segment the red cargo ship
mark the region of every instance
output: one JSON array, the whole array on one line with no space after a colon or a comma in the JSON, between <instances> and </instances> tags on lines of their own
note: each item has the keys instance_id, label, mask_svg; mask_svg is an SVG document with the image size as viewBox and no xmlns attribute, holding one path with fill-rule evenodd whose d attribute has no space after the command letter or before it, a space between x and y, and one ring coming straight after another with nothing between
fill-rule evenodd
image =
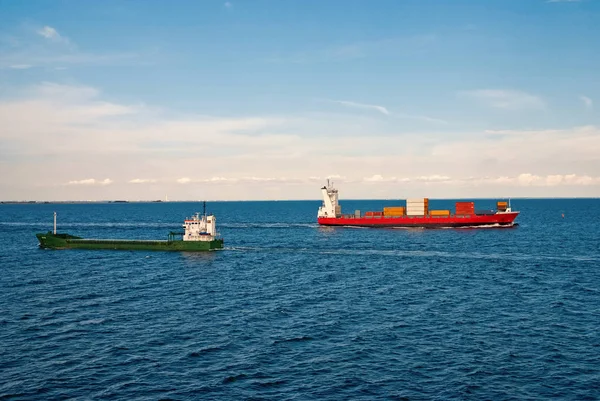
<instances>
[{"instance_id":1,"label":"red cargo ship","mask_svg":"<svg viewBox=\"0 0 600 401\"><path fill-rule=\"evenodd\" d=\"M427 198L413 199L407 199L406 206L388 207L382 211L372 212L366 212L362 215L358 210L353 214L345 215L341 213L341 207L338 202L338 191L328 182L327 186L322 187L323 203L318 212L318 224L328 226L386 227L415 227L434 228L457 227L512 227L519 211L512 211L509 202L497 201L497 210L480 212L475 210L474 202L456 202L455 212L453 213L449 210L429 210L429 202Z\"/></svg>"}]
</instances>

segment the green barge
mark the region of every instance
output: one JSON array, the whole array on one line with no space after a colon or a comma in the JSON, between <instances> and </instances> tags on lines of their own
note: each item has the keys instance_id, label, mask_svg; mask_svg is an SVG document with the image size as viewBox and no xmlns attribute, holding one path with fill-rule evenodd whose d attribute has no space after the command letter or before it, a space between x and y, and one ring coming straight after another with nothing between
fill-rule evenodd
<instances>
[{"instance_id":1,"label":"green barge","mask_svg":"<svg viewBox=\"0 0 600 401\"><path fill-rule=\"evenodd\" d=\"M54 230L49 232L36 234L41 248L54 249L99 249L122 250L169 251L177 251L194 252L218 250L223 248L224 240L217 235L216 228L216 219L214 215L198 214L185 220L183 227L185 232L170 232L166 240L138 240L116 239L88 239L64 233L56 233L56 213L54 213Z\"/></svg>"}]
</instances>

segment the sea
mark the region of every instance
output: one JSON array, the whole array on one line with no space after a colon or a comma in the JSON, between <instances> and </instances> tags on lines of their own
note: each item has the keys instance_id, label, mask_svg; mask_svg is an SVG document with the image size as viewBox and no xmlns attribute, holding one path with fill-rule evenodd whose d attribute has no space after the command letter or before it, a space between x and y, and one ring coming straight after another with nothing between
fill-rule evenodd
<instances>
[{"instance_id":1,"label":"sea","mask_svg":"<svg viewBox=\"0 0 600 401\"><path fill-rule=\"evenodd\" d=\"M200 202L55 204L0 204L0 400L541 400L600 400L600 199L512 199L512 209L521 211L515 227L474 229L402 229L326 228L315 224L319 201L207 202L207 212L216 214L217 228L226 243L224 250L206 253L98 250L40 250L34 234L52 230L53 212L57 211L58 231L89 238L166 239L169 231L180 230L184 218L203 209ZM375 210L400 203L392 200L342 200L343 212ZM430 209L452 208L453 200L430 200ZM477 199L476 209L493 209L495 200Z\"/></svg>"}]
</instances>

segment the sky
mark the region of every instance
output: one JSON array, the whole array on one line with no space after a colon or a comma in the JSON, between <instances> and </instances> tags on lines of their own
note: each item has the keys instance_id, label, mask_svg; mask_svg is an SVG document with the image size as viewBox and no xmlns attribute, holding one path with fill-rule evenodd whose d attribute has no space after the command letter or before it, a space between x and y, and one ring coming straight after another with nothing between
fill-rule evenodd
<instances>
[{"instance_id":1,"label":"sky","mask_svg":"<svg viewBox=\"0 0 600 401\"><path fill-rule=\"evenodd\" d=\"M600 0L354 0L308 1L304 0L158 1L0 0L0 200L226 200L320 199L320 189L329 177L340 191L340 199L512 197L600 197Z\"/></svg>"}]
</instances>

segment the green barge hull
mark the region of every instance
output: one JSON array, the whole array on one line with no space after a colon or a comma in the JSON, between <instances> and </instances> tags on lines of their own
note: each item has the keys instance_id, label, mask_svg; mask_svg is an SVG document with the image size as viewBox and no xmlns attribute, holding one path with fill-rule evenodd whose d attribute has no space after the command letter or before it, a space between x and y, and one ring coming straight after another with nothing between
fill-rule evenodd
<instances>
[{"instance_id":1,"label":"green barge hull","mask_svg":"<svg viewBox=\"0 0 600 401\"><path fill-rule=\"evenodd\" d=\"M129 250L164 251L178 251L191 252L210 251L222 249L224 241L221 237L210 241L193 241L173 240L171 234L168 240L130 240L108 239L87 239L67 234L55 234L50 232L44 233L36 234L41 248L56 249L96 249Z\"/></svg>"}]
</instances>

